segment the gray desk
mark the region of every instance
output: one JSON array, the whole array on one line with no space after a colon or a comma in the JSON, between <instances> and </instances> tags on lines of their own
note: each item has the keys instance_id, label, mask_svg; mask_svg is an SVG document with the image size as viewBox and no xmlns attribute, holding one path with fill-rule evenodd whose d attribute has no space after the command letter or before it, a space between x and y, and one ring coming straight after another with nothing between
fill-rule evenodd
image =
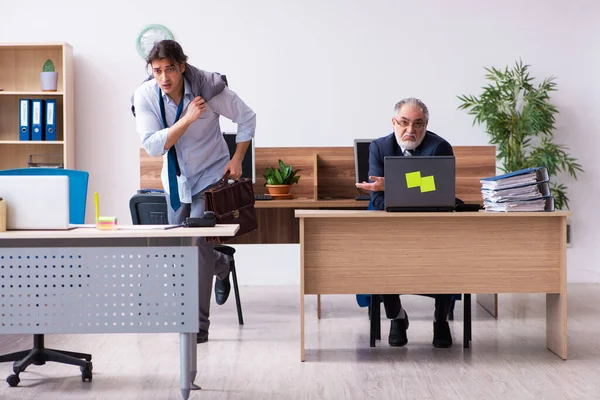
<instances>
[{"instance_id":1,"label":"gray desk","mask_svg":"<svg viewBox=\"0 0 600 400\"><path fill-rule=\"evenodd\" d=\"M188 399L190 390L197 387L193 384L197 372L195 335L198 331L198 255L194 238L208 236L232 236L239 230L239 225L218 225L213 228L150 229L146 226L124 227L115 231L101 231L94 228L80 228L62 231L18 231L0 232L0 307L5 311L0 322L0 334L101 333L180 333L180 358L181 392L184 399Z\"/></svg>"}]
</instances>

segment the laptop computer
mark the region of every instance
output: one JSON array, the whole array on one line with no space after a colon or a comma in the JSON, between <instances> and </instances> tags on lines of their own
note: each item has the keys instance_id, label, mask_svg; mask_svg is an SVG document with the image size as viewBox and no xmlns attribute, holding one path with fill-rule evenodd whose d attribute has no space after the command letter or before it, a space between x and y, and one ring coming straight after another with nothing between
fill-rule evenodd
<instances>
[{"instance_id":1,"label":"laptop computer","mask_svg":"<svg viewBox=\"0 0 600 400\"><path fill-rule=\"evenodd\" d=\"M0 175L0 196L6 201L7 211L7 230L61 230L70 229L69 224L69 180L67 176L21 175Z\"/></svg>"},{"instance_id":2,"label":"laptop computer","mask_svg":"<svg viewBox=\"0 0 600 400\"><path fill-rule=\"evenodd\" d=\"M385 209L389 212L412 211L453 211L455 207L455 156L389 156L384 158L385 192Z\"/></svg>"}]
</instances>

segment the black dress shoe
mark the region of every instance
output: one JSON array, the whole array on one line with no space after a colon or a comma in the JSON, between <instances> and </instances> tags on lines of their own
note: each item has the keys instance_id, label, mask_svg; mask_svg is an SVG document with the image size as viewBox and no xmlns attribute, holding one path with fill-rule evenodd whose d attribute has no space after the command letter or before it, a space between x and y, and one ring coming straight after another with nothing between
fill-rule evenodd
<instances>
[{"instance_id":1,"label":"black dress shoe","mask_svg":"<svg viewBox=\"0 0 600 400\"><path fill-rule=\"evenodd\" d=\"M197 344L203 343L208 341L208 331L202 330L204 329L199 329L199 331L197 335Z\"/></svg>"},{"instance_id":2,"label":"black dress shoe","mask_svg":"<svg viewBox=\"0 0 600 400\"><path fill-rule=\"evenodd\" d=\"M390 346L399 347L406 345L408 341L407 336L407 329L409 325L408 314L402 319L397 318L391 320L390 333L388 338L388 342Z\"/></svg>"},{"instance_id":3,"label":"black dress shoe","mask_svg":"<svg viewBox=\"0 0 600 400\"><path fill-rule=\"evenodd\" d=\"M223 305L227 300L231 290L230 275L229 272L225 279L221 280L217 278L215 281L214 290L216 303L219 305Z\"/></svg>"},{"instance_id":4,"label":"black dress shoe","mask_svg":"<svg viewBox=\"0 0 600 400\"><path fill-rule=\"evenodd\" d=\"M447 321L442 321L438 322L434 322L434 331L433 346L437 348L450 348L452 345L452 338L450 329Z\"/></svg>"}]
</instances>

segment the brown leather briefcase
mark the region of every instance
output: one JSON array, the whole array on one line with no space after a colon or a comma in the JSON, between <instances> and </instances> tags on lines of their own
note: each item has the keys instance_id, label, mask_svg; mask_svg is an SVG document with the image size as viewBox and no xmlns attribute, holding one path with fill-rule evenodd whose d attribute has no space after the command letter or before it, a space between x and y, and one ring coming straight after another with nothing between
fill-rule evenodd
<instances>
[{"instance_id":1,"label":"brown leather briefcase","mask_svg":"<svg viewBox=\"0 0 600 400\"><path fill-rule=\"evenodd\" d=\"M205 240L218 243L224 243L243 234L257 230L258 226L254 204L255 203L252 180L247 178L228 183L229 171L214 185L205 191L205 211L212 211L215 215L217 224L239 224L240 228L234 237L207 237Z\"/></svg>"}]
</instances>

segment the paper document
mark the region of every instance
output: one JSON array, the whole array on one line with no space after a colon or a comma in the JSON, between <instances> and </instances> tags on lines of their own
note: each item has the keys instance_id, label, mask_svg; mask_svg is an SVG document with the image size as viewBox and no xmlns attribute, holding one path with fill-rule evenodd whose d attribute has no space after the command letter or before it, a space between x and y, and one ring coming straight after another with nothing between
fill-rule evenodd
<instances>
[{"instance_id":1,"label":"paper document","mask_svg":"<svg viewBox=\"0 0 600 400\"><path fill-rule=\"evenodd\" d=\"M484 207L486 211L490 211L511 212L516 211L525 212L548 211L554 211L554 201L553 197L548 197L534 200L514 201L497 203L491 202L484 202Z\"/></svg>"},{"instance_id":2,"label":"paper document","mask_svg":"<svg viewBox=\"0 0 600 400\"><path fill-rule=\"evenodd\" d=\"M164 230L170 227L178 226L176 225L118 225L117 223L116 229L119 230ZM96 228L96 224L69 224L69 228Z\"/></svg>"},{"instance_id":3,"label":"paper document","mask_svg":"<svg viewBox=\"0 0 600 400\"><path fill-rule=\"evenodd\" d=\"M530 168L524 169L501 175L481 179L480 182L483 190L497 190L521 186L527 185L539 182L545 182L549 180L547 169L544 167L536 167L534 168Z\"/></svg>"},{"instance_id":4,"label":"paper document","mask_svg":"<svg viewBox=\"0 0 600 400\"><path fill-rule=\"evenodd\" d=\"M117 229L122 230L164 230L174 225L117 225Z\"/></svg>"},{"instance_id":5,"label":"paper document","mask_svg":"<svg viewBox=\"0 0 600 400\"><path fill-rule=\"evenodd\" d=\"M499 190L482 190L482 196L484 201L495 202L515 201L526 200L531 200L545 197L550 195L550 188L547 182L523 186L522 186Z\"/></svg>"}]
</instances>

